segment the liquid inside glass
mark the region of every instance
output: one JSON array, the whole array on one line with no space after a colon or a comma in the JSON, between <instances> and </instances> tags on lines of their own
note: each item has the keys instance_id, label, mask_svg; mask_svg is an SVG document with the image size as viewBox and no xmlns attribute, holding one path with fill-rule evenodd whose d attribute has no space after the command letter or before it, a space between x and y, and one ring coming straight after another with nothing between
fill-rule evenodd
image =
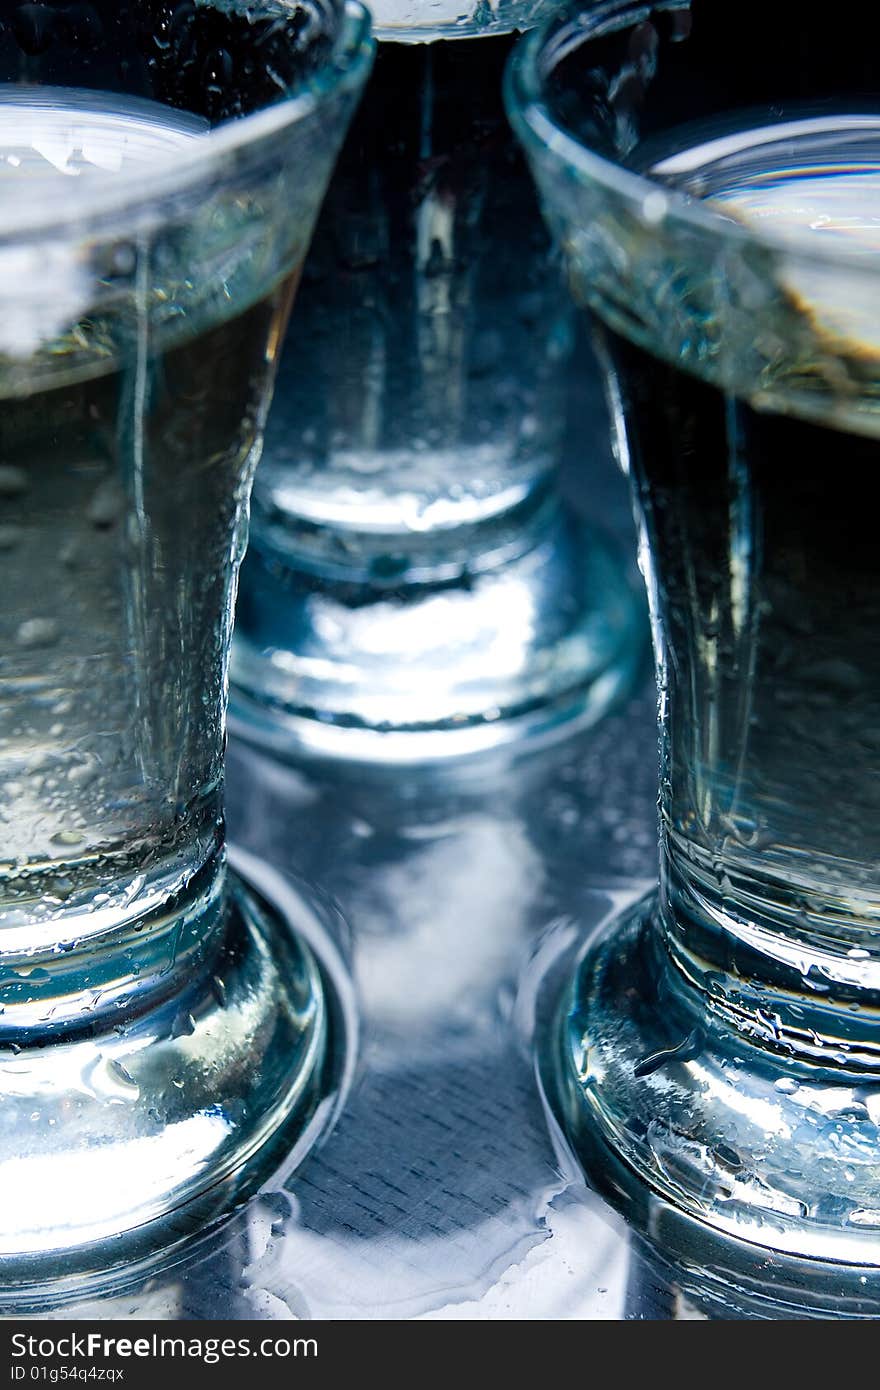
<instances>
[{"instance_id":1,"label":"liquid inside glass","mask_svg":"<svg viewBox=\"0 0 880 1390\"><path fill-rule=\"evenodd\" d=\"M111 244L83 245L75 255L36 234L32 251L0 247L5 302L0 334L0 922L6 947L57 948L217 890L221 831L222 730L217 718L225 703L224 657L231 623L233 570L244 544L247 485L256 459L268 379L290 301L292 276L270 280L241 227L253 210L232 198L195 231L192 210ZM95 92L9 88L0 96L0 186L3 198L40 209L74 182L108 190L115 180L172 167L207 130L207 122L151 101Z\"/></svg>"},{"instance_id":2,"label":"liquid inside glass","mask_svg":"<svg viewBox=\"0 0 880 1390\"><path fill-rule=\"evenodd\" d=\"M784 123L761 127L705 129L697 146L669 138L670 152L654 158L652 176L699 199L728 220L774 237L772 291L706 313L726 295L723 264L683 263L669 276L666 341L639 347L615 332L608 336L626 423L626 441L648 543L664 720L661 820L669 898L694 947L702 947L700 924L723 923L726 934L800 969L809 988L869 981L880 916L880 553L872 499L880 450L880 321L863 272L880 247L880 116L793 116L789 106ZM677 364L697 340L708 348L683 371ZM849 270L820 259L843 248L853 259Z\"/></svg>"}]
</instances>

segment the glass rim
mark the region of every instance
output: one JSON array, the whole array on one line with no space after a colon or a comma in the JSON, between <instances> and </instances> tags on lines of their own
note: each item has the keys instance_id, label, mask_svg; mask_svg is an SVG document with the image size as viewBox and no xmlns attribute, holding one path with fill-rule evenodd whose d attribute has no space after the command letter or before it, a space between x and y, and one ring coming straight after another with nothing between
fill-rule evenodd
<instances>
[{"instance_id":1,"label":"glass rim","mask_svg":"<svg viewBox=\"0 0 880 1390\"><path fill-rule=\"evenodd\" d=\"M178 151L172 170L160 164L144 165L94 188L78 185L61 198L55 193L41 200L25 201L19 213L0 214L0 246L13 244L32 234L40 237L70 240L114 215L133 214L182 194L236 156L243 158L258 142L310 117L327 99L360 86L371 66L375 50L370 12L361 0L341 0L339 29L330 54L319 70L291 89L290 95L243 116L225 121ZM256 0L259 8L279 7L293 14L298 6L295 0ZM247 7L254 10L254 0Z\"/></svg>"},{"instance_id":2,"label":"glass rim","mask_svg":"<svg viewBox=\"0 0 880 1390\"><path fill-rule=\"evenodd\" d=\"M688 0L574 0L570 0L543 23L525 35L512 51L504 74L504 97L508 120L527 151L549 155L559 167L575 171L582 180L645 208L646 219L654 223L679 222L690 230L737 248L758 247L774 257L794 255L820 265L834 265L875 275L876 253L864 247L819 245L813 232L796 228L781 232L751 227L728 220L682 190L629 168L590 148L556 117L546 96L546 78L555 63L582 45L649 17L655 11L689 9ZM880 111L864 114L880 120Z\"/></svg>"}]
</instances>

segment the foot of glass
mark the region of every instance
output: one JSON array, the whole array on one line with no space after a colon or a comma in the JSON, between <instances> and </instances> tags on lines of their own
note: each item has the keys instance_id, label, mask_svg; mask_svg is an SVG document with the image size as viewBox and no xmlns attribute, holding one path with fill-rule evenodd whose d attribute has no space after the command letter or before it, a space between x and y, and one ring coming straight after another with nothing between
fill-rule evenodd
<instances>
[{"instance_id":1,"label":"foot of glass","mask_svg":"<svg viewBox=\"0 0 880 1390\"><path fill-rule=\"evenodd\" d=\"M388 586L339 583L269 562L254 551L243 565L233 648L230 726L235 734L282 757L309 754L381 762L430 762L554 735L597 721L632 683L642 666L643 613L614 551L584 523L563 512L532 548L482 573L460 573L442 582Z\"/></svg>"},{"instance_id":2,"label":"foot of glass","mask_svg":"<svg viewBox=\"0 0 880 1390\"><path fill-rule=\"evenodd\" d=\"M832 1057L824 1067L753 1042L707 1009L705 997L687 983L666 956L655 918L656 899L650 898L619 915L590 942L567 989L540 1066L560 1122L589 1179L666 1257L697 1274L730 1281L741 1290L832 1306L843 1297L857 1310L880 1307L880 1080L875 1073L842 1069Z\"/></svg>"},{"instance_id":3,"label":"foot of glass","mask_svg":"<svg viewBox=\"0 0 880 1390\"><path fill-rule=\"evenodd\" d=\"M229 875L225 934L210 962L170 998L132 1017L122 1006L119 1016L34 1046L0 1047L0 1278L7 1292L83 1283L83 1275L107 1278L160 1250L167 1253L231 1212L281 1170L290 1171L316 1139L329 1118L321 1099L338 1084L331 1053L338 1056L325 977L305 939L324 910L270 875L264 876L272 901L233 873Z\"/></svg>"}]
</instances>

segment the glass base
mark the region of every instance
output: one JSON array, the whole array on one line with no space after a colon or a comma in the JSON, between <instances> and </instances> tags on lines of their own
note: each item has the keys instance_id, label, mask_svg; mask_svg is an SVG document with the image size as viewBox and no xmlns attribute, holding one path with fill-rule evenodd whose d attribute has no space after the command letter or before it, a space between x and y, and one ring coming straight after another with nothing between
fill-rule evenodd
<instances>
[{"instance_id":1,"label":"glass base","mask_svg":"<svg viewBox=\"0 0 880 1390\"><path fill-rule=\"evenodd\" d=\"M251 551L242 568L231 669L230 726L234 734L279 756L313 755L379 762L431 762L561 733L596 722L631 685L642 669L644 620L641 606L613 549L584 523L564 512L532 548L491 569L437 582L389 586L344 583L305 573Z\"/></svg>"},{"instance_id":2,"label":"glass base","mask_svg":"<svg viewBox=\"0 0 880 1390\"><path fill-rule=\"evenodd\" d=\"M89 1275L107 1276L188 1241L230 1213L269 1180L297 1165L335 1113L339 1045L336 1003L329 997L324 973L307 941L325 910L244 855L235 860L258 870L259 893L237 874L229 874L226 934L208 966L155 1008L66 1034L41 1046L15 1048L5 1042L0 1059L0 1280L6 1293L51 1287L60 1297L71 1280L81 1292Z\"/></svg>"},{"instance_id":3,"label":"glass base","mask_svg":"<svg viewBox=\"0 0 880 1390\"><path fill-rule=\"evenodd\" d=\"M880 1091L875 1074L817 1065L757 1046L706 1010L704 997L687 985L667 958L655 920L656 898L648 898L610 920L589 943L566 990L539 1067L565 1135L591 1181L665 1257L692 1271L702 1288L707 1274L743 1291L819 1306L848 1298L854 1309L880 1309Z\"/></svg>"}]
</instances>

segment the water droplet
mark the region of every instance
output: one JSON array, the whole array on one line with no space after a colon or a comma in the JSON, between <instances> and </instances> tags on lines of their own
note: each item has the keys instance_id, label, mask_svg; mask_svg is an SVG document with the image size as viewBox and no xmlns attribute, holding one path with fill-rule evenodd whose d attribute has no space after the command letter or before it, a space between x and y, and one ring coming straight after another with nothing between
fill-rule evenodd
<instances>
[{"instance_id":1,"label":"water droplet","mask_svg":"<svg viewBox=\"0 0 880 1390\"><path fill-rule=\"evenodd\" d=\"M85 837L82 832L73 830L63 830L54 834L51 838L51 842L56 845L64 847L69 847L78 845L84 842Z\"/></svg>"},{"instance_id":2,"label":"water droplet","mask_svg":"<svg viewBox=\"0 0 880 1390\"><path fill-rule=\"evenodd\" d=\"M675 1046L662 1049L642 1059L634 1068L634 1075L640 1079L652 1074L668 1063L688 1061L699 1055L704 1043L703 1031L697 1027Z\"/></svg>"},{"instance_id":3,"label":"water droplet","mask_svg":"<svg viewBox=\"0 0 880 1390\"><path fill-rule=\"evenodd\" d=\"M80 763L70 767L67 772L68 780L78 786L83 787L94 781L98 774L99 766L96 759Z\"/></svg>"},{"instance_id":4,"label":"water droplet","mask_svg":"<svg viewBox=\"0 0 880 1390\"><path fill-rule=\"evenodd\" d=\"M182 1009L174 1018L171 1029L171 1037L175 1038L192 1035L195 1031L195 1021L191 1013Z\"/></svg>"},{"instance_id":5,"label":"water droplet","mask_svg":"<svg viewBox=\"0 0 880 1390\"><path fill-rule=\"evenodd\" d=\"M743 1166L742 1160L739 1154L729 1146L724 1144L716 1145L715 1153L717 1160L725 1167L734 1172L741 1170Z\"/></svg>"},{"instance_id":6,"label":"water droplet","mask_svg":"<svg viewBox=\"0 0 880 1390\"><path fill-rule=\"evenodd\" d=\"M665 218L668 208L668 200L665 194L659 190L649 193L644 199L642 205L642 211L645 221L652 225L657 225Z\"/></svg>"},{"instance_id":7,"label":"water droplet","mask_svg":"<svg viewBox=\"0 0 880 1390\"><path fill-rule=\"evenodd\" d=\"M31 647L49 646L55 643L59 634L59 626L56 620L48 618L33 618L24 621L20 624L16 634L16 640L20 646Z\"/></svg>"},{"instance_id":8,"label":"water droplet","mask_svg":"<svg viewBox=\"0 0 880 1390\"><path fill-rule=\"evenodd\" d=\"M135 1102L140 1094L140 1088L122 1063L101 1054L83 1073L83 1081L93 1094L116 1102Z\"/></svg>"},{"instance_id":9,"label":"water droplet","mask_svg":"<svg viewBox=\"0 0 880 1390\"><path fill-rule=\"evenodd\" d=\"M862 1227L871 1227L876 1228L880 1227L880 1210L873 1208L854 1208L849 1215L849 1220L850 1224Z\"/></svg>"}]
</instances>

